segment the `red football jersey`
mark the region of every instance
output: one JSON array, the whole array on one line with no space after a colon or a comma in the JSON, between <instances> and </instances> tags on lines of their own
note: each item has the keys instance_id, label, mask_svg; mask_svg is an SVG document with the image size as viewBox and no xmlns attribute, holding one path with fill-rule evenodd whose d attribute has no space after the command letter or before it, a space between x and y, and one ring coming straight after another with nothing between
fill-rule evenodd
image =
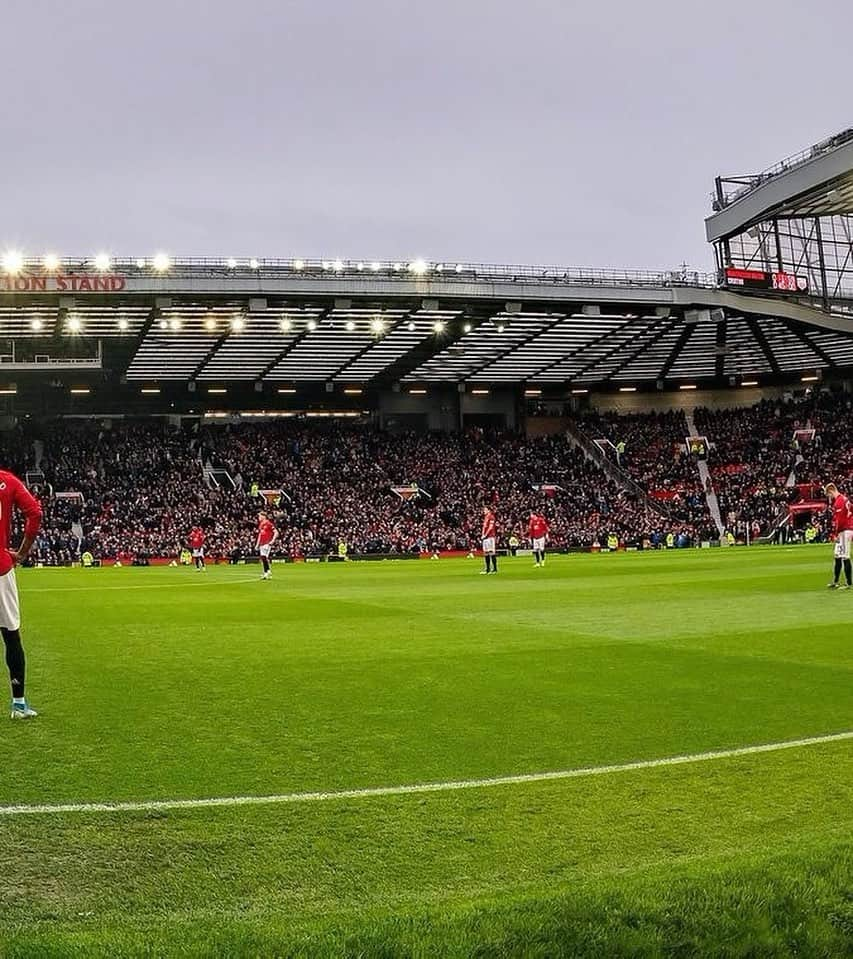
<instances>
[{"instance_id":1,"label":"red football jersey","mask_svg":"<svg viewBox=\"0 0 853 959\"><path fill-rule=\"evenodd\" d=\"M259 520L258 542L261 546L270 544L273 540L276 531L273 523L269 519Z\"/></svg>"},{"instance_id":2,"label":"red football jersey","mask_svg":"<svg viewBox=\"0 0 853 959\"><path fill-rule=\"evenodd\" d=\"M25 515L25 536L36 537L41 524L42 512L41 507L19 478L12 473L0 470L0 575L4 575L10 571L14 565L9 554L9 543L14 508L18 509Z\"/></svg>"},{"instance_id":3,"label":"red football jersey","mask_svg":"<svg viewBox=\"0 0 853 959\"><path fill-rule=\"evenodd\" d=\"M494 514L491 510L484 514L482 529L482 538L494 538L496 535L496 519Z\"/></svg>"},{"instance_id":4,"label":"red football jersey","mask_svg":"<svg viewBox=\"0 0 853 959\"><path fill-rule=\"evenodd\" d=\"M204 532L199 528L195 528L190 532L189 539L189 544L192 549L200 549L204 546L205 540Z\"/></svg>"},{"instance_id":5,"label":"red football jersey","mask_svg":"<svg viewBox=\"0 0 853 959\"><path fill-rule=\"evenodd\" d=\"M531 539L540 539L547 535L549 528L547 521L542 515L535 514L530 517L528 529L528 534Z\"/></svg>"},{"instance_id":6,"label":"red football jersey","mask_svg":"<svg viewBox=\"0 0 853 959\"><path fill-rule=\"evenodd\" d=\"M839 493L833 502L832 506L833 514L833 533L838 533L845 530L853 530L853 516L851 504L847 497Z\"/></svg>"}]
</instances>

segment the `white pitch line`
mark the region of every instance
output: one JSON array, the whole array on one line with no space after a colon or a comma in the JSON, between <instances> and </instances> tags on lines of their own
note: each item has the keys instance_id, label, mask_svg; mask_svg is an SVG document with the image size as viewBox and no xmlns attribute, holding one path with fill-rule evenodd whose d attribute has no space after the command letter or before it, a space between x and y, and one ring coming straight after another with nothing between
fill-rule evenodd
<instances>
[{"instance_id":1,"label":"white pitch line","mask_svg":"<svg viewBox=\"0 0 853 959\"><path fill-rule=\"evenodd\" d=\"M710 761L784 750L853 739L853 730L801 739L618 764L488 778L319 792L304 792L259 796L239 796L195 799L138 801L107 803L28 804L0 806L0 817L46 814L146 812L234 806L290 804L433 793L571 779Z\"/></svg>"}]
</instances>

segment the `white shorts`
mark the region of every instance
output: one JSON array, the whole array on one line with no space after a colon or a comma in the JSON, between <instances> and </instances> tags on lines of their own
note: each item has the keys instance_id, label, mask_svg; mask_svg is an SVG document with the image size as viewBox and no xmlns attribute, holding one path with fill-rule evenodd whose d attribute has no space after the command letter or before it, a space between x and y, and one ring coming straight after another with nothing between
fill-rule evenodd
<instances>
[{"instance_id":1,"label":"white shorts","mask_svg":"<svg viewBox=\"0 0 853 959\"><path fill-rule=\"evenodd\" d=\"M6 574L0 577L0 627L12 630L20 629L20 618L18 594L15 572L13 568Z\"/></svg>"},{"instance_id":2,"label":"white shorts","mask_svg":"<svg viewBox=\"0 0 853 959\"><path fill-rule=\"evenodd\" d=\"M853 531L849 530L843 530L837 534L835 543L834 552L835 558L847 559L851 559L851 540L853 540Z\"/></svg>"},{"instance_id":3,"label":"white shorts","mask_svg":"<svg viewBox=\"0 0 853 959\"><path fill-rule=\"evenodd\" d=\"M495 554L495 540L494 536L489 538L484 538L482 541L482 550L484 554Z\"/></svg>"},{"instance_id":4,"label":"white shorts","mask_svg":"<svg viewBox=\"0 0 853 959\"><path fill-rule=\"evenodd\" d=\"M204 548L192 549L192 554L193 558L204 558Z\"/></svg>"},{"instance_id":5,"label":"white shorts","mask_svg":"<svg viewBox=\"0 0 853 959\"><path fill-rule=\"evenodd\" d=\"M545 551L545 537L537 538L532 540L532 547L534 551Z\"/></svg>"},{"instance_id":6,"label":"white shorts","mask_svg":"<svg viewBox=\"0 0 853 959\"><path fill-rule=\"evenodd\" d=\"M259 552L260 556L265 558L269 558L271 552L272 544L265 544L259 546Z\"/></svg>"}]
</instances>

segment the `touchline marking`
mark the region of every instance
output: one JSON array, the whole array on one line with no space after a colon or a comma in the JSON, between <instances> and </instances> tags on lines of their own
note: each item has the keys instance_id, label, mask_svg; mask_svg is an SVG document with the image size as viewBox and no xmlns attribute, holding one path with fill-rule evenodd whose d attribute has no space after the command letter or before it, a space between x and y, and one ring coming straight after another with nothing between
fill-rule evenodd
<instances>
[{"instance_id":1,"label":"touchline marking","mask_svg":"<svg viewBox=\"0 0 853 959\"><path fill-rule=\"evenodd\" d=\"M803 747L853 739L853 730L801 739L618 764L489 778L320 792L305 792L260 796L240 796L179 800L136 801L107 803L30 804L0 806L0 816L52 814L144 812L235 806L290 804L444 792L580 778L669 766L689 764Z\"/></svg>"}]
</instances>

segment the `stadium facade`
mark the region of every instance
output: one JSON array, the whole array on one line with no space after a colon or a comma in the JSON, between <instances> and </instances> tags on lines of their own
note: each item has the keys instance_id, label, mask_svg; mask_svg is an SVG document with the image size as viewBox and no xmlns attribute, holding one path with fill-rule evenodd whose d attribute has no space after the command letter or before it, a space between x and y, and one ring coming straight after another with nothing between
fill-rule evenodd
<instances>
[{"instance_id":1,"label":"stadium facade","mask_svg":"<svg viewBox=\"0 0 853 959\"><path fill-rule=\"evenodd\" d=\"M121 258L26 258L7 252L0 273L0 395L8 414L152 412L196 414L206 412L355 412L364 409L430 410L429 425L452 426L479 412L494 416L532 401L576 403L607 394L792 386L848 378L853 370L853 131L846 131L756 176L718 178L706 232L716 251L715 273L615 271L421 261Z\"/></svg>"}]
</instances>

